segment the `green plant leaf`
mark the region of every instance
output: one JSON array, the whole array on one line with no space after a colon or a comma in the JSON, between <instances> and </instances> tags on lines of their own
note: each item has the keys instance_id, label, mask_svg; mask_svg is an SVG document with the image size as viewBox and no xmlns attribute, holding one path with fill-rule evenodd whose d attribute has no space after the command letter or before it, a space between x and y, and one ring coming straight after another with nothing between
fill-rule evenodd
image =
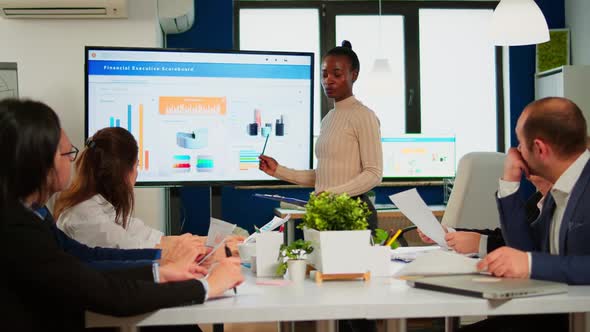
<instances>
[{"instance_id":1,"label":"green plant leaf","mask_svg":"<svg viewBox=\"0 0 590 332\"><path fill-rule=\"evenodd\" d=\"M337 195L328 192L324 192L318 195L311 193L306 208L306 212L303 218L303 222L297 227L302 228L306 227L320 231L335 230L365 230L368 226L367 220L371 212L368 208L366 203L362 202L360 198L354 199L349 196L345 193Z\"/></svg>"},{"instance_id":2,"label":"green plant leaf","mask_svg":"<svg viewBox=\"0 0 590 332\"><path fill-rule=\"evenodd\" d=\"M302 259L306 259L309 253L313 252L313 247L310 241L306 241L299 239L295 241L288 245L282 244L280 248L278 257L279 265L276 271L277 275L284 275L287 270L287 261L290 260Z\"/></svg>"},{"instance_id":3,"label":"green plant leaf","mask_svg":"<svg viewBox=\"0 0 590 332\"><path fill-rule=\"evenodd\" d=\"M373 243L378 244L380 244L385 241L388 237L388 232L382 229L377 228L376 230L375 228L375 234L373 237Z\"/></svg>"}]
</instances>

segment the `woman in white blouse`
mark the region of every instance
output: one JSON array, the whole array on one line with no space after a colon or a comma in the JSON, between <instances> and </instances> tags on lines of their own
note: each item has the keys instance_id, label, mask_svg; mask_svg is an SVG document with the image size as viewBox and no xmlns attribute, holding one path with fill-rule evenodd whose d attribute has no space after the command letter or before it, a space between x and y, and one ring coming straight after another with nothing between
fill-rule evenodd
<instances>
[{"instance_id":1,"label":"woman in white blouse","mask_svg":"<svg viewBox=\"0 0 590 332\"><path fill-rule=\"evenodd\" d=\"M104 247L129 249L134 248L153 248L160 244L165 234L144 224L140 219L132 217L132 212L134 204L134 195L133 188L137 177L138 147L134 138L127 130L120 128L106 128L99 131L86 142L86 148L81 154L76 164L76 174L70 187L59 195L56 201L54 210L58 227L68 235L80 242L92 247Z\"/></svg>"},{"instance_id":2,"label":"woman in white blouse","mask_svg":"<svg viewBox=\"0 0 590 332\"><path fill-rule=\"evenodd\" d=\"M55 202L54 213L57 219L57 226L70 237L82 243L92 247L120 248L124 249L164 247L174 244L176 236L166 236L160 231L146 225L139 219L132 216L134 201L133 188L137 178L138 152L138 145L133 135L123 128L105 128L96 132L86 143L86 147L76 163L76 174L70 187L61 193ZM204 238L194 236L195 244L204 245ZM239 238L233 238L227 241L231 249Z\"/></svg>"}]
</instances>

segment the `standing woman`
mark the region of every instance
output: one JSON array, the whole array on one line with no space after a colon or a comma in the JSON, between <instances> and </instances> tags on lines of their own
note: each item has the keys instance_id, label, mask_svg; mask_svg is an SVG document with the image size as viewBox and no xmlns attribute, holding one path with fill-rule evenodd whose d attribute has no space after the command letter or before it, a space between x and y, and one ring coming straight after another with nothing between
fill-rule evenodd
<instances>
[{"instance_id":1,"label":"standing woman","mask_svg":"<svg viewBox=\"0 0 590 332\"><path fill-rule=\"evenodd\" d=\"M349 41L343 41L342 46L333 48L324 56L322 64L322 86L327 97L334 99L335 105L323 119L315 151L318 163L316 170L295 170L284 167L271 157L260 155L259 168L266 173L279 179L302 185L314 186L316 194L325 191L337 194L346 193L353 197L358 197L367 204L372 213L368 220L370 229L374 230L377 226L377 212L365 193L381 183L383 169L380 124L376 114L353 96L353 84L357 79L360 67L358 58Z\"/></svg>"},{"instance_id":2,"label":"standing woman","mask_svg":"<svg viewBox=\"0 0 590 332\"><path fill-rule=\"evenodd\" d=\"M154 264L127 269L100 271L94 270L75 257L66 253L60 246L52 230L53 226L35 210L44 205L51 195L63 189L69 182L71 165L78 152L61 128L59 120L54 111L46 105L38 102L7 99L0 102L0 154L3 158L0 165L0 260L3 264L3 271L0 275L0 305L3 309L2 326L5 330L32 331L78 331L84 328L84 312L88 310L109 315L124 316L140 314L165 307L193 303L201 303L207 299L220 296L227 290L242 282L243 278L240 272L239 261L229 258L212 269L206 281L196 280L194 255L179 263Z\"/></svg>"}]
</instances>

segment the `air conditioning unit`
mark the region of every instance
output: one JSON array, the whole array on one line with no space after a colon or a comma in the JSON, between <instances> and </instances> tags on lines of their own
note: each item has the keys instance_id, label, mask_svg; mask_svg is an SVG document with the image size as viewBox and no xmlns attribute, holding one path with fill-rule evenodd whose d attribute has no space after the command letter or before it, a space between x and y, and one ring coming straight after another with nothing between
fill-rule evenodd
<instances>
[{"instance_id":1,"label":"air conditioning unit","mask_svg":"<svg viewBox=\"0 0 590 332\"><path fill-rule=\"evenodd\" d=\"M168 0L157 0L158 10L158 15L159 21L162 31L166 34L175 34L184 32L190 29L194 23L195 15L195 0L176 0L172 1Z\"/></svg>"},{"instance_id":2,"label":"air conditioning unit","mask_svg":"<svg viewBox=\"0 0 590 332\"><path fill-rule=\"evenodd\" d=\"M0 16L7 18L127 18L127 0L0 0Z\"/></svg>"}]
</instances>

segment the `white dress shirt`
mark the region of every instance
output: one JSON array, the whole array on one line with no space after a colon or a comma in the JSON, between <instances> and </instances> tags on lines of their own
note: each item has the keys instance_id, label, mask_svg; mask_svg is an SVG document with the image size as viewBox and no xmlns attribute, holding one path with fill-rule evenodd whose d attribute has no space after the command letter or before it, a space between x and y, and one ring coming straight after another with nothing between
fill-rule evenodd
<instances>
[{"instance_id":1,"label":"white dress shirt","mask_svg":"<svg viewBox=\"0 0 590 332\"><path fill-rule=\"evenodd\" d=\"M74 206L62 212L57 222L57 226L65 233L72 238L91 247L98 247L128 249L153 248L160 243L163 233L146 225L138 218L130 217L125 228L121 225L115 223L115 210L113 206L100 195L98 194L89 199Z\"/></svg>"},{"instance_id":2,"label":"white dress shirt","mask_svg":"<svg viewBox=\"0 0 590 332\"><path fill-rule=\"evenodd\" d=\"M585 166L590 159L590 152L586 149L566 170L558 179L552 187L551 192L556 204L555 210L552 217L551 226L549 237L550 243L550 253L554 255L559 255L559 234L564 213L572 191L582 172ZM498 193L498 198L502 198L512 194L519 189L519 182L511 182L500 179ZM529 252L529 271L531 271L532 263L532 257Z\"/></svg>"}]
</instances>

